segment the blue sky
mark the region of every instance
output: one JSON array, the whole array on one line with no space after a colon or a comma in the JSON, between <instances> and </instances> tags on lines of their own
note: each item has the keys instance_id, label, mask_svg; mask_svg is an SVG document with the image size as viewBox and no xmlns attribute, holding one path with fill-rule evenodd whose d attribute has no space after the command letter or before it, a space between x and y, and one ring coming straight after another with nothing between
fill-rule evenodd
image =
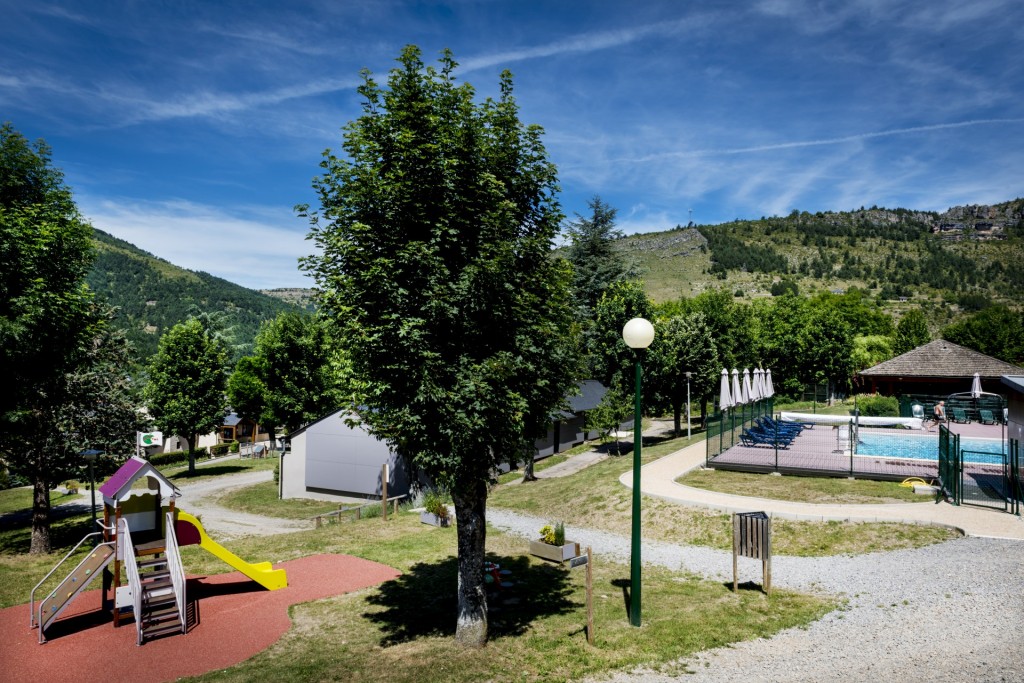
<instances>
[{"instance_id":1,"label":"blue sky","mask_svg":"<svg viewBox=\"0 0 1024 683\"><path fill-rule=\"evenodd\" d=\"M619 210L619 227L628 233L667 229L691 220L700 223L877 205L941 211L955 204L1001 202L1024 194L1024 3L1019 0L765 0L761 2L622 2L458 0L447 2L386 1L198 2L0 0L0 115L29 138L45 137L85 216L98 227L184 267L203 270L250 287L308 286L295 261L313 249L294 204L314 201L310 185L324 148L340 148L340 127L359 115L359 70L369 68L382 82L404 44L418 44L430 61L447 46L461 65L458 74L484 96L494 94L501 69L512 70L523 120L544 127L549 154L559 169L565 214L583 213L595 193Z\"/></svg>"}]
</instances>

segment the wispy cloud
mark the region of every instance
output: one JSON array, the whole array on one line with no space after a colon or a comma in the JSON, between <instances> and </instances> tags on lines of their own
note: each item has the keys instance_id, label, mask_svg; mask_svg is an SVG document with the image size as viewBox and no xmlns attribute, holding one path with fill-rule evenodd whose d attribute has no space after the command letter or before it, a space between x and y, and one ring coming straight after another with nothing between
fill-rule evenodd
<instances>
[{"instance_id":1,"label":"wispy cloud","mask_svg":"<svg viewBox=\"0 0 1024 683\"><path fill-rule=\"evenodd\" d=\"M460 66L463 71L468 72L500 65L506 65L527 60L566 54L574 54L596 52L635 43L649 37L659 35L667 36L702 30L711 20L711 15L694 15L679 19L624 28L615 30L583 33L567 36L563 39L539 45L481 55L460 61Z\"/></svg>"},{"instance_id":2,"label":"wispy cloud","mask_svg":"<svg viewBox=\"0 0 1024 683\"><path fill-rule=\"evenodd\" d=\"M313 244L305 240L305 227L289 210L272 207L241 207L230 213L220 208L182 200L150 201L107 199L94 200L87 196L79 199L82 211L95 227L114 235L174 264L191 270L204 271L247 287L262 288L311 286L311 282L298 269L298 258L313 253Z\"/></svg>"}]
</instances>

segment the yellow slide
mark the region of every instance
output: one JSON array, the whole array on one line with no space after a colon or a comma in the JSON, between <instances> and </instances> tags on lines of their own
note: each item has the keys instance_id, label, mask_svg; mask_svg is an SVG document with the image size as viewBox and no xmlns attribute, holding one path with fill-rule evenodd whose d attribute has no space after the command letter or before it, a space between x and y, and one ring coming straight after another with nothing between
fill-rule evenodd
<instances>
[{"instance_id":1,"label":"yellow slide","mask_svg":"<svg viewBox=\"0 0 1024 683\"><path fill-rule=\"evenodd\" d=\"M201 523L197 518L179 509L177 513L177 521L175 530L179 546L190 545L198 543L200 547L209 552L227 564L260 584L269 590L276 590L287 586L287 579L285 569L273 569L271 562L248 563L209 537Z\"/></svg>"}]
</instances>

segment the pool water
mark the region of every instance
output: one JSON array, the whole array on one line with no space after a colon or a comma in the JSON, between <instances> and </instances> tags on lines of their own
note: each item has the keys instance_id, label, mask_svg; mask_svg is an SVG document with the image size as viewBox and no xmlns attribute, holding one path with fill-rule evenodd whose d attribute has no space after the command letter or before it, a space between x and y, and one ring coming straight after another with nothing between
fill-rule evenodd
<instances>
[{"instance_id":1,"label":"pool water","mask_svg":"<svg viewBox=\"0 0 1024 683\"><path fill-rule=\"evenodd\" d=\"M880 456L937 461L938 457L938 436L885 435L874 433L868 434L861 431L857 449L857 456ZM964 455L964 462L972 463L1001 465L1004 461L1003 441L996 439L961 438L960 447L962 451L967 451Z\"/></svg>"}]
</instances>

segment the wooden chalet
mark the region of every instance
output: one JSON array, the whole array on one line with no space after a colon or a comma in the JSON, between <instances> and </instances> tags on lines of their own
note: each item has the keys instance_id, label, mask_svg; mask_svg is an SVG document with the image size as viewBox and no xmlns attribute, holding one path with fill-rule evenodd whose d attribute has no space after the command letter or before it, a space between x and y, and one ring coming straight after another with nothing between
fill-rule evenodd
<instances>
[{"instance_id":1,"label":"wooden chalet","mask_svg":"<svg viewBox=\"0 0 1024 683\"><path fill-rule=\"evenodd\" d=\"M976 373L980 376L983 389L988 392L1003 393L1002 376L1024 375L1024 369L946 340L939 339L918 347L901 355L862 371L858 375L866 389L873 393L892 396L905 395L930 395L941 396L970 391L973 378Z\"/></svg>"}]
</instances>

